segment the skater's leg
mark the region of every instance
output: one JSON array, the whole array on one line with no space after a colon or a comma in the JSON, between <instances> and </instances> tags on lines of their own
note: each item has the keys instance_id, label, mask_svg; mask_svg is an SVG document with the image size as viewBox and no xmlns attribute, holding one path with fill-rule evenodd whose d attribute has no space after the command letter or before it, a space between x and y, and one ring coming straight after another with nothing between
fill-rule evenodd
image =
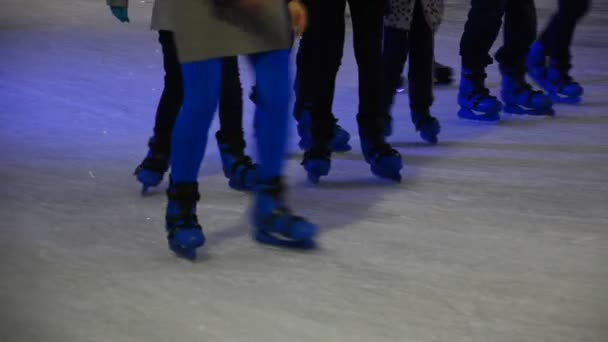
<instances>
[{"instance_id":1,"label":"skater's leg","mask_svg":"<svg viewBox=\"0 0 608 342\"><path fill-rule=\"evenodd\" d=\"M498 51L496 55L502 77L501 97L505 104L505 112L517 114L544 115L553 115L551 98L540 91L535 91L525 78L526 70L526 59L529 49L535 38L536 26L536 12L534 0L509 0L506 8L504 34L504 44Z\"/></svg>"},{"instance_id":2,"label":"skater's leg","mask_svg":"<svg viewBox=\"0 0 608 342\"><path fill-rule=\"evenodd\" d=\"M240 78L238 61L238 57L227 57L223 58L222 71L222 78L219 108L220 132L224 139L229 143L242 144L243 138L243 102L242 98L243 92Z\"/></svg>"},{"instance_id":3,"label":"skater's leg","mask_svg":"<svg viewBox=\"0 0 608 342\"><path fill-rule=\"evenodd\" d=\"M402 159L399 153L386 143L384 134L385 128L385 118L382 87L383 83L382 38L384 5L381 1L356 0L349 0L353 29L354 50L359 72L359 110L357 117L362 150L366 161L370 164L371 172L380 177L397 181L401 180Z\"/></svg>"},{"instance_id":4,"label":"skater's leg","mask_svg":"<svg viewBox=\"0 0 608 342\"><path fill-rule=\"evenodd\" d=\"M556 61L566 64L570 64L571 55L570 48L576 27L577 23L588 12L591 0L579 0L575 1L569 0L560 0L558 11L551 19L546 29L541 34L538 41L544 46L547 55Z\"/></svg>"},{"instance_id":5,"label":"skater's leg","mask_svg":"<svg viewBox=\"0 0 608 342\"><path fill-rule=\"evenodd\" d=\"M181 107L183 96L183 90L181 72L172 32L160 30L159 33L159 40L163 54L163 64L165 73L164 80L164 88L157 108L154 129L154 134L149 141L149 151L144 159L136 169L135 174L138 180L143 185L142 192L146 192L149 187L156 186L161 182L163 177L169 166L169 162L171 134L175 121Z\"/></svg>"},{"instance_id":6,"label":"skater's leg","mask_svg":"<svg viewBox=\"0 0 608 342\"><path fill-rule=\"evenodd\" d=\"M471 0L471 6L460 43L460 54L462 58L462 67L471 70L483 70L488 64L492 63L492 59L488 54L497 37L502 23L502 18L505 12L506 4L508 0Z\"/></svg>"},{"instance_id":7,"label":"skater's leg","mask_svg":"<svg viewBox=\"0 0 608 342\"><path fill-rule=\"evenodd\" d=\"M222 61L218 59L201 62L182 64L182 71L184 82L184 102L174 128L171 146L171 165L172 173L170 186L167 192L168 202L166 212L166 226L169 248L180 256L192 259L196 256L196 249L204 245L205 239L196 216L196 204L199 199L197 177L204 154L207 140L208 132L220 95Z\"/></svg>"},{"instance_id":8,"label":"skater's leg","mask_svg":"<svg viewBox=\"0 0 608 342\"><path fill-rule=\"evenodd\" d=\"M239 190L252 190L257 180L257 169L250 157L245 154L245 149L246 145L244 137L243 126L243 112L242 89L239 72L238 57L227 57L223 59L222 72L222 82L219 108L220 130L216 133L216 137L221 157L224 174L229 180L229 186L234 189Z\"/></svg>"},{"instance_id":9,"label":"skater's leg","mask_svg":"<svg viewBox=\"0 0 608 342\"><path fill-rule=\"evenodd\" d=\"M385 129L384 132L385 136L390 136L392 133L392 122L391 109L394 102L394 98L397 88L401 86L401 78L407 58L410 46L408 36L408 31L403 30L385 25L383 40L383 60L384 74L383 103L384 107L383 111L386 115Z\"/></svg>"},{"instance_id":10,"label":"skater's leg","mask_svg":"<svg viewBox=\"0 0 608 342\"><path fill-rule=\"evenodd\" d=\"M496 52L496 59L498 62L501 70L516 71L520 73L525 71L525 63L527 54L532 43L534 42L536 34L537 18L536 9L534 4L534 0L508 0L505 12L505 23L503 31L504 39L504 45Z\"/></svg>"},{"instance_id":11,"label":"skater's leg","mask_svg":"<svg viewBox=\"0 0 608 342\"><path fill-rule=\"evenodd\" d=\"M366 128L371 136L383 136L385 116L382 112L383 105L382 101L383 97L382 91L383 79L382 51L383 17L385 7L381 1L349 0L353 30L354 51L358 69L359 80L358 84L359 90L359 102L358 117L360 121L367 124Z\"/></svg>"},{"instance_id":12,"label":"skater's leg","mask_svg":"<svg viewBox=\"0 0 608 342\"><path fill-rule=\"evenodd\" d=\"M348 143L350 135L336 124L337 120L332 113L336 76L339 69L342 57L345 31L344 12L346 0L327 1L323 0L308 0L303 2L308 7L309 19L309 25L301 40L297 56L297 81L294 114L298 123L298 133L301 138L299 146L303 149L310 149L316 143L329 146L332 150L339 152L350 150Z\"/></svg>"},{"instance_id":13,"label":"skater's leg","mask_svg":"<svg viewBox=\"0 0 608 342\"><path fill-rule=\"evenodd\" d=\"M155 147L161 152L169 155L170 151L171 135L177 116L181 108L183 97L183 92L182 77L173 35L171 31L161 31L159 33L159 41L162 48L164 72L165 72L164 81L164 87L157 109L154 130Z\"/></svg>"},{"instance_id":14,"label":"skater's leg","mask_svg":"<svg viewBox=\"0 0 608 342\"><path fill-rule=\"evenodd\" d=\"M284 186L282 181L284 162L286 157L288 108L289 104L289 49L252 55L251 59L255 68L257 90L257 105L255 117L255 121L258 132L257 136L258 152L260 160L260 181L257 186L253 220L256 227L255 237L259 242L289 247L312 247L312 240L316 232L316 227L305 220L291 214L285 205L283 197Z\"/></svg>"},{"instance_id":15,"label":"skater's leg","mask_svg":"<svg viewBox=\"0 0 608 342\"><path fill-rule=\"evenodd\" d=\"M535 81L546 90L554 101L562 103L579 103L584 90L569 74L572 58L570 48L576 26L581 18L588 12L590 0L571 1L565 0L560 0L558 12L552 17L547 27L542 33L539 39L533 46L528 56L528 72ZM551 59L547 68L547 57Z\"/></svg>"},{"instance_id":16,"label":"skater's leg","mask_svg":"<svg viewBox=\"0 0 608 342\"><path fill-rule=\"evenodd\" d=\"M250 57L255 68L257 91L258 97L255 116L255 123L257 131L257 146L260 163L260 181L266 181L283 175L283 166L286 155L288 110L290 90L288 86L283 87L284 84L289 84L289 50L257 54Z\"/></svg>"},{"instance_id":17,"label":"skater's leg","mask_svg":"<svg viewBox=\"0 0 608 342\"><path fill-rule=\"evenodd\" d=\"M208 133L220 95L222 60L210 60L203 62L187 63L182 65L182 69L184 81L184 100L182 109L175 124L171 147L171 159L172 181L176 183L187 182L193 182L197 180L200 167L206 148Z\"/></svg>"},{"instance_id":18,"label":"skater's leg","mask_svg":"<svg viewBox=\"0 0 608 342\"><path fill-rule=\"evenodd\" d=\"M430 108L434 100L433 95L433 77L434 35L432 30L425 20L423 9L420 1L416 1L410 33L410 61L408 78L409 80L409 94L411 117L413 123L423 139L431 143L436 143L440 128L438 120L430 115Z\"/></svg>"},{"instance_id":19,"label":"skater's leg","mask_svg":"<svg viewBox=\"0 0 608 342\"><path fill-rule=\"evenodd\" d=\"M296 106L301 105L296 111L301 110L301 114L298 122L298 133L301 138L299 146L306 150L302 163L308 174L309 179L314 183L318 182L319 178L328 174L330 167L330 156L332 150L338 152L350 150L348 142L350 135L338 126L332 111L336 77L340 66L343 50L345 31L345 0L308 0L309 18L309 25L301 40L298 55L298 89ZM308 104L302 98L311 99Z\"/></svg>"},{"instance_id":20,"label":"skater's leg","mask_svg":"<svg viewBox=\"0 0 608 342\"><path fill-rule=\"evenodd\" d=\"M489 91L485 86L485 67L492 62L489 52L498 35L501 25L507 0L471 0L471 6L460 44L460 53L462 60L462 72L458 96L458 102L461 108L458 113L461 118L479 121L498 121L502 105Z\"/></svg>"}]
</instances>

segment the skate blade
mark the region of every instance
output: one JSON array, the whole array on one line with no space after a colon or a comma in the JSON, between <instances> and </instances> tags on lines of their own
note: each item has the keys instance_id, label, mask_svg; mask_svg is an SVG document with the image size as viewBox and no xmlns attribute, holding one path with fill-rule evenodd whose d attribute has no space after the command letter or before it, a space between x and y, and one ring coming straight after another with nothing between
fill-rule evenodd
<instances>
[{"instance_id":1,"label":"skate blade","mask_svg":"<svg viewBox=\"0 0 608 342\"><path fill-rule=\"evenodd\" d=\"M492 123L496 123L500 121L500 116L498 111L489 113L478 113L466 108L461 108L457 114L459 118L469 121L475 122Z\"/></svg>"},{"instance_id":2,"label":"skate blade","mask_svg":"<svg viewBox=\"0 0 608 342\"><path fill-rule=\"evenodd\" d=\"M308 250L313 249L317 247L315 242L313 239L297 240L292 240L280 238L274 235L267 232L261 230L257 230L254 237L256 241L262 244L268 245L281 248L295 249Z\"/></svg>"},{"instance_id":3,"label":"skate blade","mask_svg":"<svg viewBox=\"0 0 608 342\"><path fill-rule=\"evenodd\" d=\"M507 113L520 115L541 116L552 116L556 114L552 107L539 109L530 108L526 108L518 105L505 105L504 110Z\"/></svg>"},{"instance_id":4,"label":"skate blade","mask_svg":"<svg viewBox=\"0 0 608 342\"><path fill-rule=\"evenodd\" d=\"M551 93L550 96L552 100L556 103L563 104L577 104L581 103L582 99L582 97L581 96L571 97L566 96L562 96L556 93Z\"/></svg>"},{"instance_id":5,"label":"skate blade","mask_svg":"<svg viewBox=\"0 0 608 342\"><path fill-rule=\"evenodd\" d=\"M372 166L371 169L372 173L378 177L381 178L393 181L397 183L399 183L402 181L402 177L400 173L401 168L400 167L398 172L384 170L377 167Z\"/></svg>"},{"instance_id":6,"label":"skate blade","mask_svg":"<svg viewBox=\"0 0 608 342\"><path fill-rule=\"evenodd\" d=\"M197 249L203 246L205 242L205 238L196 238L191 240L188 244L181 244L177 242L173 241L168 242L170 248L174 253L183 258L190 260L194 260L196 257L196 253Z\"/></svg>"}]
</instances>

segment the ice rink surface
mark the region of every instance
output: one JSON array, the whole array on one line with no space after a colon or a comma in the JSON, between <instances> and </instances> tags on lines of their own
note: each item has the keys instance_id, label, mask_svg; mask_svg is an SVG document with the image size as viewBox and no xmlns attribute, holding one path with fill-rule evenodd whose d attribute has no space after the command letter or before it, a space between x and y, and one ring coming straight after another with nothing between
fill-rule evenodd
<instances>
[{"instance_id":1,"label":"ice rink surface","mask_svg":"<svg viewBox=\"0 0 608 342\"><path fill-rule=\"evenodd\" d=\"M222 174L216 143L211 141L200 179L202 198L198 213L209 241L195 264L175 258L167 249L163 230L164 184L148 197L141 197L132 172L145 153L161 84L161 57L155 33L148 30L152 2L132 0L131 23L123 26L112 18L103 0L3 0L0 11L0 342L176 342L187 341L510 342L608 342L608 48L608 5L606 0L596 0L592 11L579 28L574 42L575 64L574 75L587 89L582 106L558 106L556 118L505 116L502 124L491 126L465 123L456 118L456 85L436 89L433 111L444 127L439 146L422 145L410 123L406 95L399 95L396 108L396 134L390 139L405 157L404 181L398 186L374 179L361 157L355 123L357 80L352 44L348 41L336 93L335 112L353 136L354 152L335 156L332 173L317 187L309 186L299 162L301 157L293 138L289 166L290 200L296 210L321 226L320 250L305 253L272 249L252 243L247 215L249 196L229 190ZM448 0L445 21L436 40L438 60L459 70L458 43L469 2ZM538 0L541 27L556 4L556 0ZM247 101L245 108L250 149L253 145L251 125L253 106ZM497 67L489 66L489 84L495 94L499 91ZM244 89L251 87L251 72L243 62Z\"/></svg>"}]
</instances>

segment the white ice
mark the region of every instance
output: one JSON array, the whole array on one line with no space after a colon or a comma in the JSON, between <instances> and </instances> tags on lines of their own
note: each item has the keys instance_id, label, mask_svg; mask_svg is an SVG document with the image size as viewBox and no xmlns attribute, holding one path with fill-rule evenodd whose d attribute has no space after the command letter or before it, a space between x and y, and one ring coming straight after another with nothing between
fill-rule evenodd
<instances>
[{"instance_id":1,"label":"white ice","mask_svg":"<svg viewBox=\"0 0 608 342\"><path fill-rule=\"evenodd\" d=\"M161 84L161 56L154 32L148 31L151 1L132 1L131 24L119 24L112 18L103 0L2 0L0 12L0 342L157 342L205 341L520 342L608 342L608 79L607 2L598 0L578 31L574 42L575 76L587 89L582 106L558 106L556 118L506 116L503 123L494 126L463 123L456 116L456 86L436 89L433 111L444 127L439 146L422 145L410 122L406 95L399 95L396 110L396 134L391 140L407 161L402 184L395 185L374 179L360 156L355 126L357 75L350 41L347 45L336 93L335 112L354 137L355 151L335 156L332 173L317 187L308 186L293 138L289 166L290 201L298 212L321 226L320 250L306 253L278 250L258 245L251 240L247 213L250 196L229 190L221 171L217 148L212 140L200 179L202 198L198 212L209 241L195 264L175 258L167 249L163 230L164 184L150 196L142 198L132 172L145 153ZM437 37L438 60L459 70L458 44L468 4L467 0L447 1L446 20ZM539 24L543 27L557 0L539 0ZM489 68L491 90L499 92L496 65ZM246 102L247 132L252 147L251 119L253 106ZM251 74L244 64L243 77L245 90L251 85Z\"/></svg>"}]
</instances>

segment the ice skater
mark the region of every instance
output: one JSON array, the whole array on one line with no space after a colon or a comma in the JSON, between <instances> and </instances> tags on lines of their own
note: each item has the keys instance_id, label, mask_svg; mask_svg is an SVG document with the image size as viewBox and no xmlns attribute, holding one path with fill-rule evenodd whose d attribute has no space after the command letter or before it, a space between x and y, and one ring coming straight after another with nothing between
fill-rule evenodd
<instances>
[{"instance_id":1,"label":"ice skater","mask_svg":"<svg viewBox=\"0 0 608 342\"><path fill-rule=\"evenodd\" d=\"M142 184L144 193L149 187L158 186L169 167L171 135L177 116L182 105L184 91L182 81L182 75L175 45L169 13L170 0L156 0L154 4L151 27L158 32L158 39L162 49L164 70L164 88L160 99L157 108L153 134L149 141L149 151L144 159L134 171L138 181ZM243 117L242 87L240 80L239 69L237 57L225 57L222 64L222 84L219 109L220 130L215 134L221 157L224 175L228 178L230 187L239 190L252 190L257 178L257 168L250 157L245 154L245 143L242 123ZM116 18L122 22L128 22L128 0L106 0Z\"/></svg>"},{"instance_id":2,"label":"ice skater","mask_svg":"<svg viewBox=\"0 0 608 342\"><path fill-rule=\"evenodd\" d=\"M575 29L579 21L589 11L591 0L559 0L559 9L552 17L548 25L533 45L527 59L528 74L547 92L556 103L566 103L575 104L580 102L584 91L583 87L572 78L569 72L572 66L572 55L570 49Z\"/></svg>"},{"instance_id":3,"label":"ice skater","mask_svg":"<svg viewBox=\"0 0 608 342\"><path fill-rule=\"evenodd\" d=\"M291 35L287 7L297 30L305 30L305 9L295 1L286 5L284 0L183 0L173 1L172 22L176 23L174 31L184 84L184 100L174 128L171 146L171 180L167 195L166 227L169 248L179 255L188 258L195 258L197 249L204 244L205 238L196 214L196 205L200 198L197 180L200 167L204 157L207 141L207 136L221 93L223 57L247 54L255 70L256 82L256 104L255 121L259 162L259 181L256 185L252 215L252 221L255 228L255 237L259 242L288 247L311 247L317 228L304 219L291 213L285 202L285 187L283 179L288 127L290 86L289 71Z\"/></svg>"},{"instance_id":4,"label":"ice skater","mask_svg":"<svg viewBox=\"0 0 608 342\"><path fill-rule=\"evenodd\" d=\"M301 142L301 146L306 149L302 163L312 184L319 182L320 177L328 175L331 167L331 152L350 149L348 145L348 134L336 124L336 119L332 112L336 78L342 59L345 34L345 8L348 1L352 20L354 47L358 68L359 108L357 116L361 146L366 162L370 164L372 173L383 178L400 181L402 165L401 155L385 141L384 132L385 115L382 111L382 29L385 6L383 1L357 0L305 0L305 4L309 10L309 27L302 37L297 57L296 104L295 108Z\"/></svg>"},{"instance_id":5,"label":"ice skater","mask_svg":"<svg viewBox=\"0 0 608 342\"><path fill-rule=\"evenodd\" d=\"M486 66L492 63L489 51L497 37L504 17L504 43L495 55L502 76L501 89L501 97L504 103L504 111L508 113L535 115L553 115L553 100L541 91L536 91L526 80L526 59L529 49L535 38L537 16L534 0L471 0L471 6L460 43L460 53L462 60L462 72L458 96L458 103L460 107L458 114L460 118L478 121L495 122L500 120L500 112L503 108L503 104L485 87Z\"/></svg>"},{"instance_id":6,"label":"ice skater","mask_svg":"<svg viewBox=\"0 0 608 342\"><path fill-rule=\"evenodd\" d=\"M437 143L441 128L438 120L430 114L430 109L433 102L434 34L442 19L443 9L443 0L390 0L388 13L385 18L383 56L385 77L384 97L385 111L387 115L385 126L385 136L391 135L393 130L390 111L394 101L395 91L399 86L401 75L409 53L410 57L408 77L409 87L409 100L411 119L422 139L430 143Z\"/></svg>"}]
</instances>

